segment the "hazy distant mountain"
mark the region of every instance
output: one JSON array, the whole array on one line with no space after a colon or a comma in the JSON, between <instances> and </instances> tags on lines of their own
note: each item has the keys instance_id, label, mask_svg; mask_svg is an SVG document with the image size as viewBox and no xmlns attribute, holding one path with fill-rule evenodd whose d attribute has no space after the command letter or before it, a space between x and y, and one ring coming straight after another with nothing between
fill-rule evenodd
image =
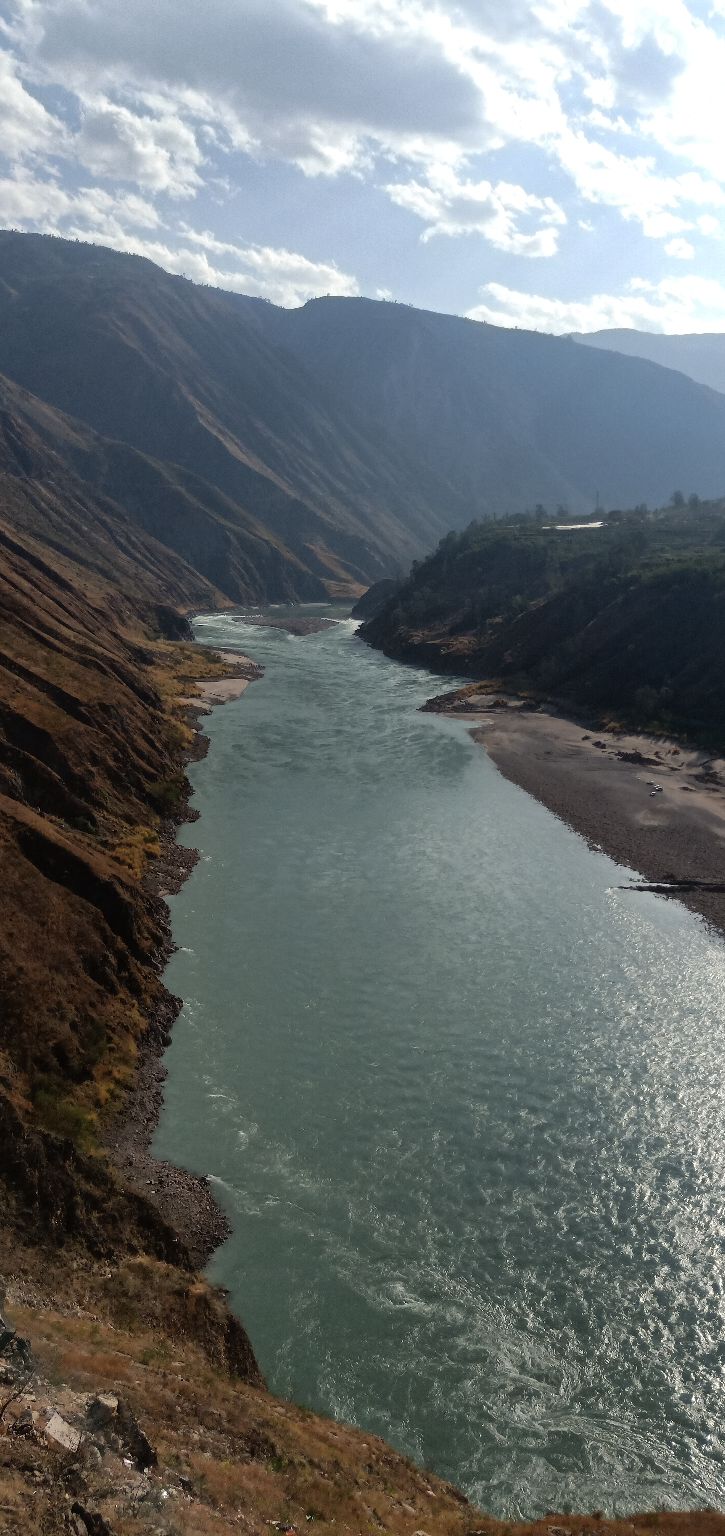
<instances>
[{"instance_id":1,"label":"hazy distant mountain","mask_svg":"<svg viewBox=\"0 0 725 1536\"><path fill-rule=\"evenodd\" d=\"M649 360L662 366L682 372L695 381L725 393L725 333L665 335L628 329L611 329L575 335L573 339L585 345Z\"/></svg>"},{"instance_id":2,"label":"hazy distant mountain","mask_svg":"<svg viewBox=\"0 0 725 1536\"><path fill-rule=\"evenodd\" d=\"M643 361L593 353L564 338L479 324L464 319L365 300L331 298L314 301L293 312L271 311L270 320L312 373L334 389L337 402L386 424L403 448L434 469L463 495L475 516L521 511L539 502L584 508L594 506L597 490L606 506L663 502L679 485L704 495L720 494L725 486L725 400L669 371Z\"/></svg>"},{"instance_id":3,"label":"hazy distant mountain","mask_svg":"<svg viewBox=\"0 0 725 1536\"><path fill-rule=\"evenodd\" d=\"M322 299L292 311L169 276L148 261L80 243L0 231L0 371L67 416L62 454L75 473L118 504L148 533L173 550L233 600L319 597L359 590L430 550L449 529L464 527L476 516L509 515L540 503L580 510L593 506L598 495L607 506L665 501L676 487L708 497L725 489L725 398L673 371L550 336L493 327L393 304L351 299Z\"/></svg>"}]
</instances>

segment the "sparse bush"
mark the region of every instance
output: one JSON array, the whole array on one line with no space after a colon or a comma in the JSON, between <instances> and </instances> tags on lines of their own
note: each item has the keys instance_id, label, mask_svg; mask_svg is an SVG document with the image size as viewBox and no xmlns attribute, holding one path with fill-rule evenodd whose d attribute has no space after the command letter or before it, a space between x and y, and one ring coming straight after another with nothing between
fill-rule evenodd
<instances>
[{"instance_id":1,"label":"sparse bush","mask_svg":"<svg viewBox=\"0 0 725 1536\"><path fill-rule=\"evenodd\" d=\"M161 779L149 787L148 794L152 804L159 814L165 817L173 818L179 815L184 806L186 782L184 774L180 772L165 778Z\"/></svg>"}]
</instances>

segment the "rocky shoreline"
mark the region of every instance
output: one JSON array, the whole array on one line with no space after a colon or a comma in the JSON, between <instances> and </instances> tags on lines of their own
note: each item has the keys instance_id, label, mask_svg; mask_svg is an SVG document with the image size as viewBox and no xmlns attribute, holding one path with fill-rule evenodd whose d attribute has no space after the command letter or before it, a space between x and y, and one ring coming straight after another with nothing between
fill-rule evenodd
<instances>
[{"instance_id":1,"label":"rocky shoreline","mask_svg":"<svg viewBox=\"0 0 725 1536\"><path fill-rule=\"evenodd\" d=\"M167 1070L163 1059L184 1000L165 989L163 1000L149 1025L139 1051L134 1084L122 1111L111 1126L106 1143L107 1155L124 1182L153 1203L165 1220L179 1235L192 1268L201 1270L230 1234L231 1227L206 1178L155 1156L152 1145L162 1108ZM178 828L199 819L191 804L191 784L185 780L183 809L161 829L161 852L146 876L146 891L159 908L159 917L164 936L155 961L161 976L175 950L166 897L177 894L198 863L199 851L178 844ZM249 658L232 652L213 651L230 666L227 678L194 679L199 695L180 700L195 735L183 755L183 767L205 758L211 744L200 722L216 706L241 696L250 682L262 676L263 669ZM225 681L233 685L227 694L223 690Z\"/></svg>"}]
</instances>

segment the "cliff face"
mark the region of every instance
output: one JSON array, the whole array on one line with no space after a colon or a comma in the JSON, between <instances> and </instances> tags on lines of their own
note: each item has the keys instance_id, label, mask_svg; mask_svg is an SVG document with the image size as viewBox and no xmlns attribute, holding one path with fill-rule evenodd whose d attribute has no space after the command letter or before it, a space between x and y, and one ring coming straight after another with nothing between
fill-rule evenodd
<instances>
[{"instance_id":1,"label":"cliff face","mask_svg":"<svg viewBox=\"0 0 725 1536\"><path fill-rule=\"evenodd\" d=\"M159 989L154 963L159 941L158 915L138 887L138 874L155 841L166 783L178 775L178 740L163 697L165 685L163 629L179 624L170 603L217 602L215 590L136 531L112 505L92 500L12 408L13 392L4 387L0 420L0 828L4 876L0 892L1 1049L5 1063L4 1085L17 1106L33 1104L35 1121L76 1127L80 1141L113 1089L123 1060L131 1070L134 1036ZM72 1084L73 1106L63 1095Z\"/></svg>"}]
</instances>

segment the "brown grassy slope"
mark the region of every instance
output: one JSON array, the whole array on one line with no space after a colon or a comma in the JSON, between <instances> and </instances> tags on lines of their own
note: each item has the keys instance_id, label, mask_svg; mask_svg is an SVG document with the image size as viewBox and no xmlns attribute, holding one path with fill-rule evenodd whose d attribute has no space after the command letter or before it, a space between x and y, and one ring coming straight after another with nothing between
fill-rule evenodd
<instances>
[{"instance_id":1,"label":"brown grassy slope","mask_svg":"<svg viewBox=\"0 0 725 1536\"><path fill-rule=\"evenodd\" d=\"M161 813L178 792L179 733L163 697L169 668L162 632L178 630L180 620L172 604L216 603L215 589L134 529L111 504L94 501L7 406L0 415L0 843L3 877L0 887L0 1082L5 1134L17 1151L3 1159L2 1170L13 1185L13 1198L62 1229L63 1158L52 1138L19 1151L22 1125L71 1137L80 1153L93 1147L98 1116L117 1099L133 1071L137 1038L164 999L156 963L162 935L162 915L142 892L137 875L155 845Z\"/></svg>"},{"instance_id":2,"label":"brown grassy slope","mask_svg":"<svg viewBox=\"0 0 725 1536\"><path fill-rule=\"evenodd\" d=\"M265 1536L271 1531L335 1531L350 1536L386 1532L398 1536L598 1536L725 1536L725 1516L714 1513L637 1515L612 1521L595 1516L554 1515L519 1524L495 1521L474 1509L450 1486L412 1464L377 1437L322 1418L233 1376L223 1356L223 1331L218 1302L203 1284L150 1259L129 1259L79 1275L61 1267L50 1286L38 1284L21 1253L8 1299L11 1322L33 1343L36 1371L29 1388L33 1398L19 1397L0 1426L0 1531L15 1536L85 1532L71 1522L70 1503L80 1503L89 1515L101 1516L114 1536L221 1536L233 1531ZM87 1406L98 1392L119 1396L130 1406L159 1460L146 1474L131 1465L127 1446L114 1440L114 1422L103 1432L90 1430ZM51 1408L86 1436L76 1455L54 1451L42 1433L43 1414ZM35 1417L33 1427L14 1433L14 1424L28 1408Z\"/></svg>"}]
</instances>

